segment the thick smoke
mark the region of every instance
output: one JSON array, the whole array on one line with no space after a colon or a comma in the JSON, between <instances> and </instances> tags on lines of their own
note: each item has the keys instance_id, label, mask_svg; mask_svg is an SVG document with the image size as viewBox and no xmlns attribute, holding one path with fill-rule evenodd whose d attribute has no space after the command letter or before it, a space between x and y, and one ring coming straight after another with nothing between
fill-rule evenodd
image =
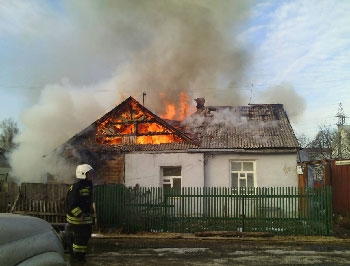
<instances>
[{"instance_id":1,"label":"thick smoke","mask_svg":"<svg viewBox=\"0 0 350 266\"><path fill-rule=\"evenodd\" d=\"M276 86L271 87L258 94L257 100L260 103L283 104L286 111L290 119L294 122L298 121L298 120L306 109L306 103L305 99L300 96L296 91L292 85L287 83L284 83Z\"/></svg>"},{"instance_id":2,"label":"thick smoke","mask_svg":"<svg viewBox=\"0 0 350 266\"><path fill-rule=\"evenodd\" d=\"M15 139L19 146L10 156L13 175L20 179L20 182L29 182L45 181L46 173L53 173L65 180L70 178L74 172L71 166L61 158L52 157L52 151L73 136L80 130L85 127L98 118L97 113L103 113L102 106L98 104L96 100L87 93L88 88L83 91L72 86L65 82L64 83L55 85L48 85L42 90L38 102L22 114L22 122L25 127L21 134Z\"/></svg>"},{"instance_id":3,"label":"thick smoke","mask_svg":"<svg viewBox=\"0 0 350 266\"><path fill-rule=\"evenodd\" d=\"M159 114L164 114L166 105L170 103L175 104L176 114L180 114L180 93L184 92L189 95L187 104L192 104L193 98L204 95L219 104L239 103L241 97L238 91L230 89L219 93L215 88L237 84L244 68L246 60L246 55L241 47L236 44L233 35L245 6L238 1L143 1L140 6L128 5L128 13L136 15L143 14L141 23L147 25L154 29L149 34L153 37L148 39L146 49L141 49L130 55L130 64L124 65L116 71L115 87L127 90L123 95L127 96L131 93L140 95L140 89L147 93L145 105L153 111ZM222 84L225 79L227 84Z\"/></svg>"},{"instance_id":4,"label":"thick smoke","mask_svg":"<svg viewBox=\"0 0 350 266\"><path fill-rule=\"evenodd\" d=\"M248 54L235 38L237 32L247 16L248 9L247 1L221 0L159 0L143 1L129 0L73 1L67 0L46 5L33 1L29 4L25 1L12 4L16 14L21 13L23 21L21 31L15 33L23 45L22 50L29 51L29 56L23 52L16 77L23 84L29 84L30 90L23 92L28 94L28 108L24 110L21 118L23 127L17 141L20 147L11 154L11 165L13 172L20 182L36 182L45 181L43 175L48 172L63 180L74 174L74 166L68 165L65 161L50 157L51 152L126 98L132 96L141 102L143 93L146 92L145 107L159 115L166 114L166 105L173 104L177 114L191 114L181 109L180 99L185 100L188 105L194 107L193 98L205 97L208 105L235 105L248 104L239 88L242 75L249 60ZM300 100L292 90L270 89L270 95L280 95L281 90L290 95L276 100L263 96L255 98L256 103L283 103L291 117L305 107L299 104L289 105L291 98ZM235 121L235 117L231 120L225 112L226 121ZM173 119L180 119L174 115Z\"/></svg>"},{"instance_id":5,"label":"thick smoke","mask_svg":"<svg viewBox=\"0 0 350 266\"><path fill-rule=\"evenodd\" d=\"M52 84L31 87L30 93L32 102L22 115L23 132L17 139L19 147L11 156L11 164L14 176L18 177L20 182L35 182L42 181L42 174L48 172L63 178L71 175L73 169L63 161L49 160L48 154L57 147L101 116L130 95L141 101L143 91L147 94L145 103L146 107L158 114L166 113L166 103L172 103L179 109L180 92L188 93L189 105L195 97L211 98L211 104L229 105L239 104L241 97L239 90L227 89L219 92L214 88L239 87L239 81L247 60L245 51L235 42L235 33L247 13L246 1L176 0L159 0L145 1L123 0L83 1L66 1L46 6L35 2L29 5L18 3L15 10L32 8L32 12L25 12L25 26L19 36L30 50L31 56L24 58L22 64L29 66L23 71L18 73L18 78L29 84Z\"/></svg>"}]
</instances>

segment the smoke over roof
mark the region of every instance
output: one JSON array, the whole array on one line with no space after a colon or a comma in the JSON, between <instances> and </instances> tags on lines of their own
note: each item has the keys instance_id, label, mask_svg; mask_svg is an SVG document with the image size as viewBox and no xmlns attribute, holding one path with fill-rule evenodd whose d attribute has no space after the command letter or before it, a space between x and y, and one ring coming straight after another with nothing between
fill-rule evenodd
<instances>
[{"instance_id":1,"label":"smoke over roof","mask_svg":"<svg viewBox=\"0 0 350 266\"><path fill-rule=\"evenodd\" d=\"M238 89L242 75L249 60L248 54L235 38L235 34L249 12L247 1L173 0L134 1L120 0L116 1L66 1L53 7L32 4L35 9L26 20L27 27L21 36L26 40L36 62L29 70L18 77L31 84L48 84L43 86L33 87L30 93L31 103L22 116L23 129L17 140L19 147L11 156L12 173L22 182L41 182L41 174L57 168L57 175L66 176L73 172L71 166L65 167L65 162L52 164L41 156L48 154L56 147L94 121L130 95L140 100L142 93L146 91L145 107L160 115L166 113L166 104L173 103L176 109L180 108L180 97L191 106L195 97L205 97L210 105L239 105L245 98ZM215 88L227 88L218 92Z\"/></svg>"}]
</instances>

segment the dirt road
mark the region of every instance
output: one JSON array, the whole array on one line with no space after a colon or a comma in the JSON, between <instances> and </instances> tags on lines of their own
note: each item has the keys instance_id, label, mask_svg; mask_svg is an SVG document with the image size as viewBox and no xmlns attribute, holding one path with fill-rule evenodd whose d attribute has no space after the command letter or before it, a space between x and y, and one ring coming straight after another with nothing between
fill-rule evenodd
<instances>
[{"instance_id":1,"label":"dirt road","mask_svg":"<svg viewBox=\"0 0 350 266\"><path fill-rule=\"evenodd\" d=\"M206 238L184 237L180 235L171 237L120 237L107 239L103 238L96 238L92 239L90 244L91 248L87 257L86 264L68 263L68 265L106 266L111 265L155 265L159 266L202 265L228 265L251 266L274 265L327 265L331 266L344 265L350 265L350 241L331 238L268 238L260 239L228 238Z\"/></svg>"}]
</instances>

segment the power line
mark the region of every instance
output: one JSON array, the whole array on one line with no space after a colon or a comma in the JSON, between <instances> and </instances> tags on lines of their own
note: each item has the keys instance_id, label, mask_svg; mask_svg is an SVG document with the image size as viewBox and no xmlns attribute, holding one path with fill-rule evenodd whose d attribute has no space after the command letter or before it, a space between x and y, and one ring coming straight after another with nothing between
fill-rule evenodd
<instances>
[{"instance_id":1,"label":"power line","mask_svg":"<svg viewBox=\"0 0 350 266\"><path fill-rule=\"evenodd\" d=\"M0 88L12 89L21 88L26 88L30 89L43 88L45 87L45 85L41 86L35 85L0 85Z\"/></svg>"}]
</instances>

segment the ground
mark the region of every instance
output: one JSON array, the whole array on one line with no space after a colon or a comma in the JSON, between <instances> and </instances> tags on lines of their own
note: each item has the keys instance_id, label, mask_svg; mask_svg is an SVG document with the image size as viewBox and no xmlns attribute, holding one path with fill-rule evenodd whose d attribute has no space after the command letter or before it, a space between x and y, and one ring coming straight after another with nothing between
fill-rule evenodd
<instances>
[{"instance_id":1,"label":"ground","mask_svg":"<svg viewBox=\"0 0 350 266\"><path fill-rule=\"evenodd\" d=\"M350 238L350 218L339 216L335 219L334 224L334 236L336 237L345 239Z\"/></svg>"},{"instance_id":2,"label":"ground","mask_svg":"<svg viewBox=\"0 0 350 266\"><path fill-rule=\"evenodd\" d=\"M219 266L228 265L249 266L278 265L304 265L341 266L350 265L350 218L337 217L334 226L334 236L272 236L268 234L258 234L244 233L232 234L233 232L222 234L214 232L204 235L172 233L140 233L127 235L116 232L105 232L101 234L95 233L89 244L90 248L87 257L87 262L83 264L69 261L69 254L66 254L67 266L83 265L88 266L105 266L112 265L135 266L139 265L176 266L215 265Z\"/></svg>"},{"instance_id":3,"label":"ground","mask_svg":"<svg viewBox=\"0 0 350 266\"><path fill-rule=\"evenodd\" d=\"M89 244L90 249L86 258L87 262L83 264L68 262L70 266L80 265L93 266L124 265L123 266L151 265L164 266L181 266L214 265L221 266L225 265L254 266L272 265L276 266L289 265L304 265L341 266L350 265L350 239L342 239L334 237L264 237L197 237L192 234L177 234L155 233L150 234L120 235L116 236L94 235Z\"/></svg>"},{"instance_id":4,"label":"ground","mask_svg":"<svg viewBox=\"0 0 350 266\"><path fill-rule=\"evenodd\" d=\"M350 239L350 218L346 217L339 216L335 218L334 223L334 236L337 238L346 239ZM120 233L118 232L103 232L103 234L107 236L109 235L111 236L120 235ZM141 233L137 234L140 235L149 235L154 236L159 234L155 234L149 233L151 234ZM165 236L168 234L166 233L161 233L160 236ZM248 232L247 236L249 234ZM264 234L261 235L264 236Z\"/></svg>"}]
</instances>

